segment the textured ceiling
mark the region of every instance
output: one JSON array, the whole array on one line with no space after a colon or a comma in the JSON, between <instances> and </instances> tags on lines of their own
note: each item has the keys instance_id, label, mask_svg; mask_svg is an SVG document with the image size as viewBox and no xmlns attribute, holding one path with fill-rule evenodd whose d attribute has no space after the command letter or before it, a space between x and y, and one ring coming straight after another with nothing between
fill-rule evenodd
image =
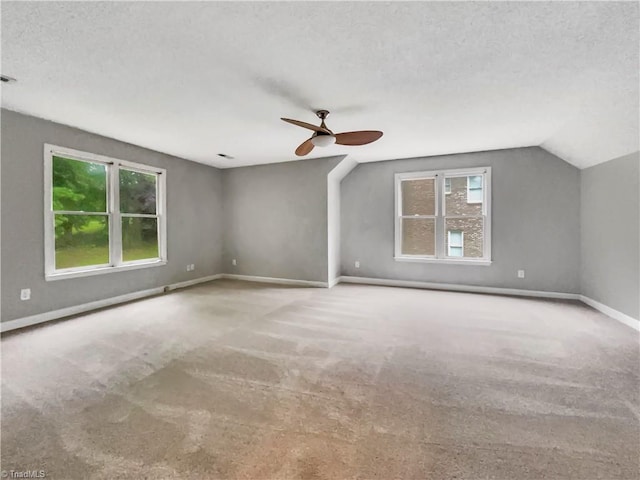
<instances>
[{"instance_id":1,"label":"textured ceiling","mask_svg":"<svg viewBox=\"0 0 640 480\"><path fill-rule=\"evenodd\" d=\"M294 160L293 149L309 135L307 131L279 121L281 115L315 123L314 108L331 109L328 125L334 131L381 129L386 135L369 146L316 148L310 157L349 154L359 162L538 145L583 168L638 150L639 10L637 2L458 2L454 3L296 2L170 2L2 2L2 72L19 80L2 88L2 106L203 163L224 167ZM232 155L234 160L219 158L217 152Z\"/></svg>"}]
</instances>

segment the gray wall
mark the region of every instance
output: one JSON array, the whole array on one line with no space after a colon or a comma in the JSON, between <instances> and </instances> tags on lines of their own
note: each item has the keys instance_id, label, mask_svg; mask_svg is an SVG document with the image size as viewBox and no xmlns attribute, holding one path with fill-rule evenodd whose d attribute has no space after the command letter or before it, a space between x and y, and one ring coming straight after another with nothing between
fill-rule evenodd
<instances>
[{"instance_id":1,"label":"gray wall","mask_svg":"<svg viewBox=\"0 0 640 480\"><path fill-rule=\"evenodd\" d=\"M581 171L581 284L582 294L636 319L640 318L640 154L637 152Z\"/></svg>"},{"instance_id":2,"label":"gray wall","mask_svg":"<svg viewBox=\"0 0 640 480\"><path fill-rule=\"evenodd\" d=\"M497 287L571 293L579 293L580 235L579 215L580 187L579 170L553 155L536 147L360 164L342 181L341 204L341 239L342 275ZM451 265L399 262L394 260L394 173L449 168L479 167L492 166L492 266ZM517 279L517 269L526 269L526 279ZM359 270L353 266L356 260L362 262Z\"/></svg>"},{"instance_id":3,"label":"gray wall","mask_svg":"<svg viewBox=\"0 0 640 480\"><path fill-rule=\"evenodd\" d=\"M640 315L639 153L630 155L581 171L538 147L360 164L352 172L353 161L339 157L231 169L222 171L40 119L2 110L2 265L2 322L115 296L223 272L325 282L340 274L344 275L575 293L581 293L637 319ZM48 282L44 281L43 143L53 144L167 168L168 266ZM394 173L475 166L492 166L493 245L491 266L446 265L394 262ZM19 301L20 288L32 289L32 300ZM526 269L526 279L515 278L517 269ZM185 272L187 263L197 264L194 272ZM361 261L361 269L354 268L355 260ZM230 264L233 257L239 261L237 267Z\"/></svg>"},{"instance_id":4,"label":"gray wall","mask_svg":"<svg viewBox=\"0 0 640 480\"><path fill-rule=\"evenodd\" d=\"M223 185L225 204L224 273L326 282L328 278L328 234L327 175L340 161L343 157L324 158L223 170ZM237 266L232 266L231 260L237 259Z\"/></svg>"},{"instance_id":5,"label":"gray wall","mask_svg":"<svg viewBox=\"0 0 640 480\"><path fill-rule=\"evenodd\" d=\"M220 170L162 154L58 124L2 109L2 121L1 198L2 202L1 227L2 322L128 293L210 275L221 272L222 234L222 195ZM168 265L159 267L112 273L80 278L47 282L44 278L44 199L43 186L44 172L43 143L48 143L160 167L167 169L167 203ZM32 288L32 298L28 301L19 301L20 288ZM197 266L193 272L186 272L187 263L193 263Z\"/></svg>"}]
</instances>

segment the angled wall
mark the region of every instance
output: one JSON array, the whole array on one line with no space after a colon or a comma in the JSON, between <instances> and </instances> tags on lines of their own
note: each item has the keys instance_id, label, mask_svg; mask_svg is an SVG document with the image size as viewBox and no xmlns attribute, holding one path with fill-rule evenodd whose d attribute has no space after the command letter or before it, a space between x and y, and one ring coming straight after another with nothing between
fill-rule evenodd
<instances>
[{"instance_id":1,"label":"angled wall","mask_svg":"<svg viewBox=\"0 0 640 480\"><path fill-rule=\"evenodd\" d=\"M578 169L538 147L503 150L359 164L342 182L341 234L341 275L387 279L506 288L578 294L580 290L579 268L580 260L580 227L579 223L580 177ZM453 168L492 166L492 265L484 266L403 262L394 260L394 173ZM517 278L518 269L526 270L526 279ZM354 267L357 259L361 268Z\"/></svg>"},{"instance_id":2,"label":"angled wall","mask_svg":"<svg viewBox=\"0 0 640 480\"><path fill-rule=\"evenodd\" d=\"M340 275L341 261L341 230L340 226L341 218L341 182L357 165L356 161L344 156L343 158L329 173L327 177L327 194L328 238L328 271L329 287L336 284Z\"/></svg>"},{"instance_id":3,"label":"angled wall","mask_svg":"<svg viewBox=\"0 0 640 480\"><path fill-rule=\"evenodd\" d=\"M640 319L640 151L585 169L581 171L581 294L636 320Z\"/></svg>"},{"instance_id":4,"label":"angled wall","mask_svg":"<svg viewBox=\"0 0 640 480\"><path fill-rule=\"evenodd\" d=\"M2 198L1 227L2 322L96 301L215 274L221 272L222 236L222 195L220 170L166 155L62 125L2 109L1 117L2 135L1 192ZM160 167L167 170L167 235L168 265L128 271L113 272L80 278L51 281L47 282L44 277L44 170L43 143L51 144ZM31 288L31 300L20 301L21 288ZM195 264L195 270L187 273L186 264Z\"/></svg>"}]
</instances>

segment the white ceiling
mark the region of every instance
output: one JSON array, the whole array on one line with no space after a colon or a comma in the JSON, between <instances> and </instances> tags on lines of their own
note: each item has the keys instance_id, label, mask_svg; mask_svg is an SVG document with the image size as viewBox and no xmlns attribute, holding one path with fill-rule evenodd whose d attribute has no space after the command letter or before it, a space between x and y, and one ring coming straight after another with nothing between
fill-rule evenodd
<instances>
[{"instance_id":1,"label":"white ceiling","mask_svg":"<svg viewBox=\"0 0 640 480\"><path fill-rule=\"evenodd\" d=\"M378 128L386 133L380 141L368 146L315 148L310 158L348 153L359 162L539 145L582 168L639 150L639 65L638 2L455 2L447 3L303 2L170 2L67 2L2 2L2 72L19 80L2 88L2 106L202 163L224 167L294 160L293 150L311 133L278 120L282 116L317 123L313 109L325 108L333 111L327 123L334 132ZM230 154L235 160L221 159L216 153Z\"/></svg>"}]
</instances>

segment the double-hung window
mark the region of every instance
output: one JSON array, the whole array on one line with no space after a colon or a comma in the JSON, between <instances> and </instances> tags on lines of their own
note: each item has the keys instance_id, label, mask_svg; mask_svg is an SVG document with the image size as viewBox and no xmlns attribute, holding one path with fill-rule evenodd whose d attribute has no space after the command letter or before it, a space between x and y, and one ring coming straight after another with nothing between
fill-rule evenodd
<instances>
[{"instance_id":1,"label":"double-hung window","mask_svg":"<svg viewBox=\"0 0 640 480\"><path fill-rule=\"evenodd\" d=\"M491 221L490 196L491 171L490 167L480 168L403 173L395 175L396 195L395 245L395 260L464 264L491 264Z\"/></svg>"},{"instance_id":2,"label":"double-hung window","mask_svg":"<svg viewBox=\"0 0 640 480\"><path fill-rule=\"evenodd\" d=\"M166 264L166 228L165 205L166 172L162 169L46 144L45 153L45 277L50 280L139 268Z\"/></svg>"}]
</instances>

